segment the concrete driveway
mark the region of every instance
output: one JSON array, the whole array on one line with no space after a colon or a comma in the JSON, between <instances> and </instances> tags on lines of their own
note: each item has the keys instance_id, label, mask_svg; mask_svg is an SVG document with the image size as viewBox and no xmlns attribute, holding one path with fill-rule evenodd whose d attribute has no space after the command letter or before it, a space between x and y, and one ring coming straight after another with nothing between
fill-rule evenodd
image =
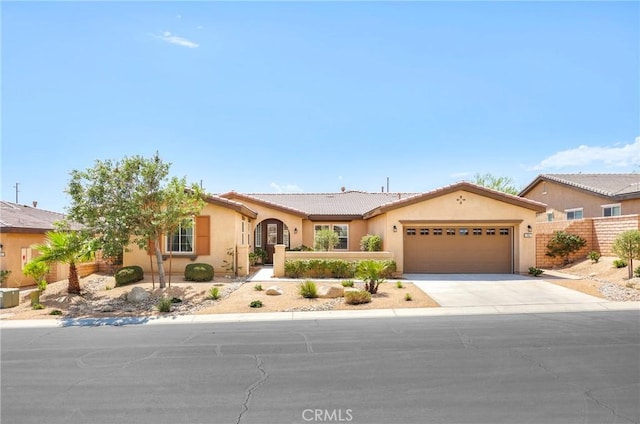
<instances>
[{"instance_id":1,"label":"concrete driveway","mask_svg":"<svg viewBox=\"0 0 640 424\"><path fill-rule=\"evenodd\" d=\"M415 284L443 307L489 306L574 304L597 303L607 302L605 300L547 282L542 278L530 277L512 274L405 274L404 277Z\"/></svg>"}]
</instances>

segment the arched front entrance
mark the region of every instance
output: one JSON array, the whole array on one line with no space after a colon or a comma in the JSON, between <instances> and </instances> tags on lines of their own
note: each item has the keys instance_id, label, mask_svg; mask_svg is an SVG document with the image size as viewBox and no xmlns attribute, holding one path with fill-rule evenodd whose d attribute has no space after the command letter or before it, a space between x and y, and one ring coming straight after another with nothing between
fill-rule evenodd
<instances>
[{"instance_id":1,"label":"arched front entrance","mask_svg":"<svg viewBox=\"0 0 640 424\"><path fill-rule=\"evenodd\" d=\"M254 231L255 249L262 248L268 253L265 262L267 264L273 264L273 257L276 244L284 244L287 249L290 244L289 229L285 223L277 219L267 219L257 224Z\"/></svg>"}]
</instances>

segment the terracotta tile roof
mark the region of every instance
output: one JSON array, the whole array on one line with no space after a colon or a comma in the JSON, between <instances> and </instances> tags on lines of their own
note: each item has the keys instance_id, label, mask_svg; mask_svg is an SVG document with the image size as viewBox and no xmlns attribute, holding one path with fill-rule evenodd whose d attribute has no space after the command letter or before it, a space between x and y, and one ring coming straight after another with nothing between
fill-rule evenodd
<instances>
[{"instance_id":1,"label":"terracotta tile roof","mask_svg":"<svg viewBox=\"0 0 640 424\"><path fill-rule=\"evenodd\" d=\"M260 201L264 203L282 206L292 210L299 211L311 216L362 216L367 212L388 203L414 196L418 193L395 193L383 192L375 193L356 191L344 191L346 192L326 193L258 193L242 194L242 196Z\"/></svg>"},{"instance_id":2,"label":"terracotta tile roof","mask_svg":"<svg viewBox=\"0 0 640 424\"><path fill-rule=\"evenodd\" d=\"M0 201L0 232L46 232L54 229L53 222L62 220L65 216L63 214L5 201Z\"/></svg>"},{"instance_id":3,"label":"terracotta tile roof","mask_svg":"<svg viewBox=\"0 0 640 424\"><path fill-rule=\"evenodd\" d=\"M627 174L542 174L521 192L520 195L524 195L534 187L539 182L545 180L555 182L587 191L609 197L613 199L626 198L636 198L640 197L640 174L633 173Z\"/></svg>"}]
</instances>

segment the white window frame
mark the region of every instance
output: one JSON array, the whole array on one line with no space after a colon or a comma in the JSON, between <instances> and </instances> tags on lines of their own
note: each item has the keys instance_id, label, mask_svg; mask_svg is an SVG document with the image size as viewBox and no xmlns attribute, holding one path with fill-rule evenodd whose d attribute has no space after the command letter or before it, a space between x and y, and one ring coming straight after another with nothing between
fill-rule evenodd
<instances>
[{"instance_id":1,"label":"white window frame","mask_svg":"<svg viewBox=\"0 0 640 424\"><path fill-rule=\"evenodd\" d=\"M547 218L547 222L553 222L554 220L554 212L552 211L546 213Z\"/></svg>"},{"instance_id":2,"label":"white window frame","mask_svg":"<svg viewBox=\"0 0 640 424\"><path fill-rule=\"evenodd\" d=\"M583 219L584 215L583 210L583 208L573 208L571 209L567 209L564 211L566 215L566 219L569 220L576 220ZM580 213L580 217L575 217L576 212L578 212ZM571 219L569 216L570 213L573 213L573 217Z\"/></svg>"},{"instance_id":3,"label":"white window frame","mask_svg":"<svg viewBox=\"0 0 640 424\"><path fill-rule=\"evenodd\" d=\"M347 235L343 236L338 233L339 239L344 241L346 247L336 247L334 250L349 251L349 233L350 229L348 224L335 223L327 224L321 223L319 224L314 224L314 240L315 240L317 232L323 229L333 229L336 233L336 227L346 227L346 234ZM339 240L338 246L342 243Z\"/></svg>"},{"instance_id":4,"label":"white window frame","mask_svg":"<svg viewBox=\"0 0 640 424\"><path fill-rule=\"evenodd\" d=\"M621 216L621 205L619 202L618 204L614 204L604 205L601 206L602 210L602 216L604 217L608 217ZM606 209L610 209L611 210L611 214L610 215L606 215L605 213ZM617 214L613 213L617 207Z\"/></svg>"},{"instance_id":5,"label":"white window frame","mask_svg":"<svg viewBox=\"0 0 640 424\"><path fill-rule=\"evenodd\" d=\"M178 228L173 234L169 236L165 236L165 244L166 252L169 253L170 252L174 254L191 254L195 253L195 219L191 218L188 218L183 221L190 221L191 225L183 228L182 223ZM182 246L186 244L183 240L183 238L189 238L191 250L181 250ZM172 250L176 243L171 243L169 242L177 236L178 238L178 250ZM183 235L183 230L185 232Z\"/></svg>"},{"instance_id":6,"label":"white window frame","mask_svg":"<svg viewBox=\"0 0 640 424\"><path fill-rule=\"evenodd\" d=\"M261 248L262 246L262 222L261 222L257 224L255 230L256 234L255 239L255 247L257 248Z\"/></svg>"}]
</instances>

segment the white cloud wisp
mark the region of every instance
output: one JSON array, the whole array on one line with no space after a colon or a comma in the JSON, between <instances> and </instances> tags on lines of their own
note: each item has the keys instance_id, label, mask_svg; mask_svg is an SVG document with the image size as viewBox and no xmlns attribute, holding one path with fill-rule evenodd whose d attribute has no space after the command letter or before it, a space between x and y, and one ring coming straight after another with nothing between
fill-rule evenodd
<instances>
[{"instance_id":1,"label":"white cloud wisp","mask_svg":"<svg viewBox=\"0 0 640 424\"><path fill-rule=\"evenodd\" d=\"M173 34L170 32L166 31L161 35L155 35L155 37L160 39L168 43L184 47L191 48L198 48L199 44L185 38Z\"/></svg>"},{"instance_id":2,"label":"white cloud wisp","mask_svg":"<svg viewBox=\"0 0 640 424\"><path fill-rule=\"evenodd\" d=\"M558 152L546 158L536 165L530 168L530 170L535 170L556 169L577 166L585 166L592 163L601 162L610 167L628 167L640 165L640 137L637 137L634 143L620 146L614 146L606 147L582 145L576 148Z\"/></svg>"}]
</instances>

